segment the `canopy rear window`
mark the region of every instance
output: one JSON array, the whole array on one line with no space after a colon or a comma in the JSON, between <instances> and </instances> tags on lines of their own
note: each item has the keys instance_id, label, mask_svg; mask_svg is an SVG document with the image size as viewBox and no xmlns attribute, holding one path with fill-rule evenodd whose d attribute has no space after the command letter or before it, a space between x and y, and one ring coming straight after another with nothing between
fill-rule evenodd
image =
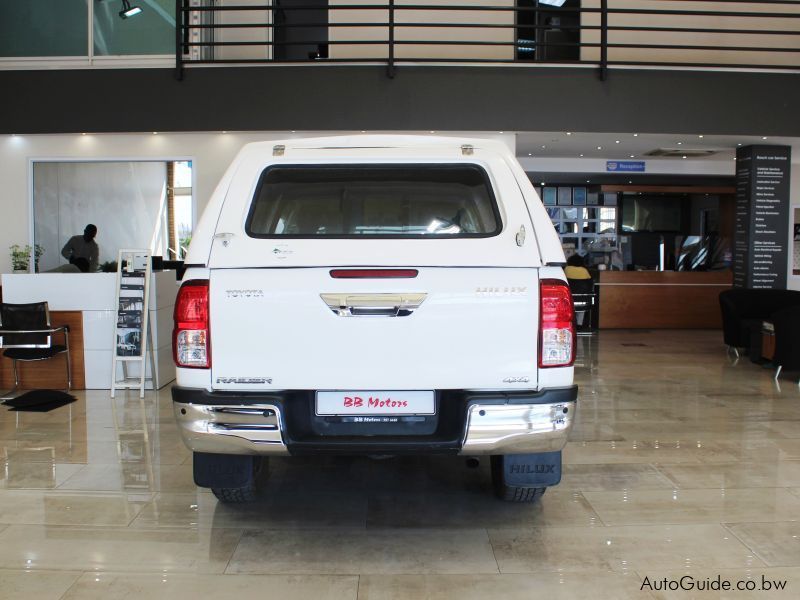
<instances>
[{"instance_id":1,"label":"canopy rear window","mask_svg":"<svg viewBox=\"0 0 800 600\"><path fill-rule=\"evenodd\" d=\"M457 164L415 165L403 164L365 165L281 165L268 167L261 175L246 224L246 233L252 237L347 238L437 238L486 237L497 235L501 229L501 221L487 173L477 165Z\"/></svg>"}]
</instances>

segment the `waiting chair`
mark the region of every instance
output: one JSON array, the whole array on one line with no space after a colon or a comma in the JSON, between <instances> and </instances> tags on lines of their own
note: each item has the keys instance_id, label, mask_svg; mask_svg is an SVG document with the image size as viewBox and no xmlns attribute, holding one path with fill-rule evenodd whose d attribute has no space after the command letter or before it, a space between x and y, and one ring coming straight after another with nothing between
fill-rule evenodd
<instances>
[{"instance_id":1,"label":"waiting chair","mask_svg":"<svg viewBox=\"0 0 800 600\"><path fill-rule=\"evenodd\" d=\"M775 351L771 362L776 366L775 379L776 382L782 370L793 371L800 371L800 347L797 342L800 337L800 306L796 306L777 311L770 317L774 326L775 342Z\"/></svg>"},{"instance_id":2,"label":"waiting chair","mask_svg":"<svg viewBox=\"0 0 800 600\"><path fill-rule=\"evenodd\" d=\"M578 326L576 329L578 335L591 335L594 333L593 320L593 315L594 307L597 301L597 295L593 279L567 279L572 293L574 311Z\"/></svg>"},{"instance_id":3,"label":"waiting chair","mask_svg":"<svg viewBox=\"0 0 800 600\"><path fill-rule=\"evenodd\" d=\"M17 391L20 385L17 363L21 361L26 362L47 360L66 352L67 391L71 390L71 367L69 349L69 326L51 327L48 302L20 304L0 303L0 348L4 348L3 355L12 361L14 380L14 387L1 399L7 399ZM64 344L53 344L53 334L63 333Z\"/></svg>"}]
</instances>

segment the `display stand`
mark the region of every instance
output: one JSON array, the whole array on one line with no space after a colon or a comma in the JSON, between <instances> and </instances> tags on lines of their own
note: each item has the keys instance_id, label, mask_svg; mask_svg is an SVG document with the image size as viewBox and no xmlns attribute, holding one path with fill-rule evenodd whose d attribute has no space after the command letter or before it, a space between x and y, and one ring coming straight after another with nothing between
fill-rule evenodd
<instances>
[{"instance_id":1,"label":"display stand","mask_svg":"<svg viewBox=\"0 0 800 600\"><path fill-rule=\"evenodd\" d=\"M147 250L120 250L118 257L116 295L117 321L112 356L112 377L110 393L112 399L118 389L139 389L139 397L143 399L146 379L155 380L155 368L149 319L149 304L151 276L151 253ZM129 376L128 369L130 363L138 363L140 368L139 375L134 377ZM146 378L146 359L149 354L150 360L151 376ZM118 379L118 366L121 366L122 378Z\"/></svg>"}]
</instances>

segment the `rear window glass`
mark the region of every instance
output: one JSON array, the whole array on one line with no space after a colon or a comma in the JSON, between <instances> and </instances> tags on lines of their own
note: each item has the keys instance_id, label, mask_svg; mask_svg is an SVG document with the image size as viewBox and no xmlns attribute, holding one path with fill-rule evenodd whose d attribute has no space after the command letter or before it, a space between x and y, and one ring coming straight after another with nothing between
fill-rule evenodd
<instances>
[{"instance_id":1,"label":"rear window glass","mask_svg":"<svg viewBox=\"0 0 800 600\"><path fill-rule=\"evenodd\" d=\"M486 237L498 234L502 225L486 171L476 165L384 165L271 166L262 172L246 224L246 232L253 237L420 237L425 238L462 237Z\"/></svg>"}]
</instances>

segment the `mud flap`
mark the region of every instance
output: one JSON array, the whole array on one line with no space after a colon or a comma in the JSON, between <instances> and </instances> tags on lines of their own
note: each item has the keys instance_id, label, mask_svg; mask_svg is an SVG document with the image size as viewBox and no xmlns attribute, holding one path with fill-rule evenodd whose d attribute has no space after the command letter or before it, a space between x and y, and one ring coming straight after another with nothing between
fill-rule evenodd
<instances>
[{"instance_id":1,"label":"mud flap","mask_svg":"<svg viewBox=\"0 0 800 600\"><path fill-rule=\"evenodd\" d=\"M557 485L561 479L562 455L561 451L544 453L494 456L492 458L494 467L496 461L500 463L496 467L498 475L502 476L502 484L506 486L532 488L537 488Z\"/></svg>"},{"instance_id":2,"label":"mud flap","mask_svg":"<svg viewBox=\"0 0 800 600\"><path fill-rule=\"evenodd\" d=\"M201 487L212 488L242 488L247 486L252 482L254 475L254 462L257 457L245 455L238 455L203 453L195 452L193 458L193 472L195 484Z\"/></svg>"}]
</instances>

